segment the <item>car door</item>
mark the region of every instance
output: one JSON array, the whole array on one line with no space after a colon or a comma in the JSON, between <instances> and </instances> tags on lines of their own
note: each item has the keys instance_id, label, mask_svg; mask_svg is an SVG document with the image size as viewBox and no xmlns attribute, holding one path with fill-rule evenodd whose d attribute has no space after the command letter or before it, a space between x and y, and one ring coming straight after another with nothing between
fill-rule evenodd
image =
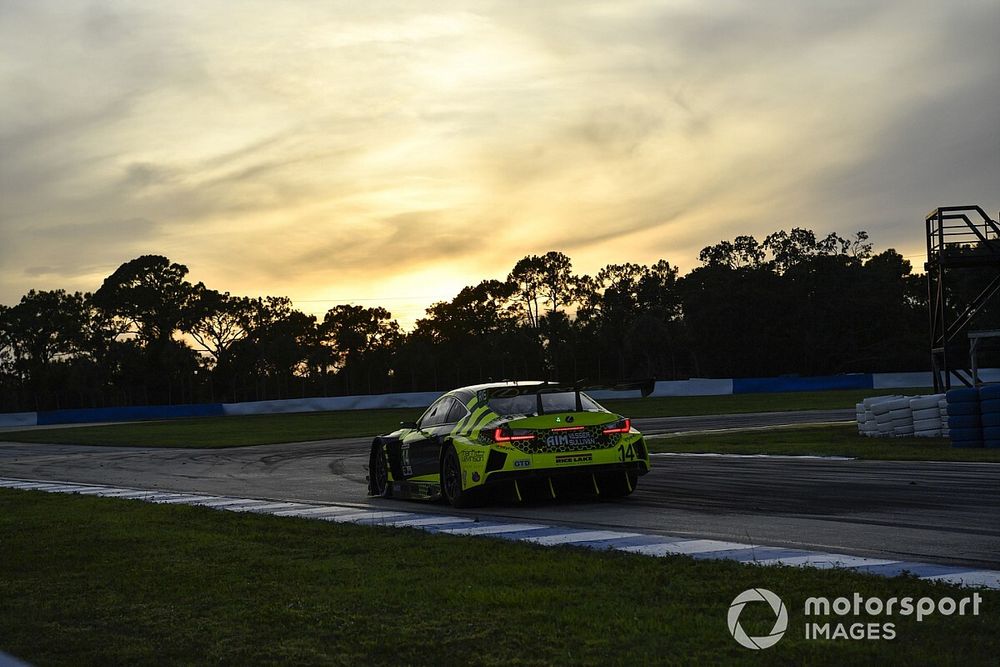
<instances>
[{"instance_id":1,"label":"car door","mask_svg":"<svg viewBox=\"0 0 1000 667\"><path fill-rule=\"evenodd\" d=\"M443 437L449 434L455 424L449 420L457 413L455 406L459 402L447 395L430 406L416 423L418 427L404 436L401 443L401 455L404 477L413 478L439 474L440 448Z\"/></svg>"}]
</instances>

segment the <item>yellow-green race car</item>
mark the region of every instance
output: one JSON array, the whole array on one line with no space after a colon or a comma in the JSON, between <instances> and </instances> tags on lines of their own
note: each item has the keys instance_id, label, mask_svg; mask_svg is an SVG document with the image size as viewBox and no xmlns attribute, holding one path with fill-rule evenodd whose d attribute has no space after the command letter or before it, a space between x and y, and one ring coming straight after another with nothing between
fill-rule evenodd
<instances>
[{"instance_id":1,"label":"yellow-green race car","mask_svg":"<svg viewBox=\"0 0 1000 667\"><path fill-rule=\"evenodd\" d=\"M566 493L588 492L602 498L619 498L631 494L639 477L650 470L650 458L642 434L632 427L630 419L608 411L577 387L554 383L509 381L465 387L447 392L435 401L415 423L403 422L399 430L375 438L370 450L368 483L370 496L428 499L443 498L456 507L467 507L483 502L489 489L507 491L516 501L542 493L554 498Z\"/></svg>"}]
</instances>

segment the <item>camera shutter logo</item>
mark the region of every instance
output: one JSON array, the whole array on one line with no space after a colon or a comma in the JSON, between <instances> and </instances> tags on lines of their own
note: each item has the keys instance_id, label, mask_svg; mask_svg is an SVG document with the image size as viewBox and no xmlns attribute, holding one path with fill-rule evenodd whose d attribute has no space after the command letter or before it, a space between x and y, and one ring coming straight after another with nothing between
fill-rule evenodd
<instances>
[{"instance_id":1,"label":"camera shutter logo","mask_svg":"<svg viewBox=\"0 0 1000 667\"><path fill-rule=\"evenodd\" d=\"M728 612L728 627L731 634L738 643L747 648L755 650L768 648L776 644L782 637L788 627L788 614L785 606L780 598L774 593L766 589L756 588L744 591L733 600ZM740 624L739 619L744 607L751 602L767 602L777 617L769 635L757 637L749 637Z\"/></svg>"}]
</instances>

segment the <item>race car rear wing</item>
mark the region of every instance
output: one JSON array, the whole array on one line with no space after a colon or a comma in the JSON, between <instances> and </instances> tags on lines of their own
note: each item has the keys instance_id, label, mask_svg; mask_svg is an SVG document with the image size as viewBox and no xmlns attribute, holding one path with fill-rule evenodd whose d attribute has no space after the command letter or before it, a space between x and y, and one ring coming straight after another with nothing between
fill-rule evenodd
<instances>
[{"instance_id":1,"label":"race car rear wing","mask_svg":"<svg viewBox=\"0 0 1000 667\"><path fill-rule=\"evenodd\" d=\"M571 391L575 393L576 411L583 412L581 392L589 390L631 391L638 390L643 398L652 394L655 386L655 380L649 379L641 381L611 385L607 384L597 384L589 385L584 381L578 381L572 384L546 381L541 383L534 383L495 388L486 390L487 397L507 398L516 396L532 394L536 395L536 415L545 415L542 395L549 393L561 393Z\"/></svg>"}]
</instances>

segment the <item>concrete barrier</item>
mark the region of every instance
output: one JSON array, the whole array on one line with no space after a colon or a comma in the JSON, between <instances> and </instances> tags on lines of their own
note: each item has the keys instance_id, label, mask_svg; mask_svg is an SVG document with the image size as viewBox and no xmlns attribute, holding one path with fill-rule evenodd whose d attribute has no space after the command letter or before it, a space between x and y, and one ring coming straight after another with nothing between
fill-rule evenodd
<instances>
[{"instance_id":1,"label":"concrete barrier","mask_svg":"<svg viewBox=\"0 0 1000 667\"><path fill-rule=\"evenodd\" d=\"M311 398L220 404L153 406L48 411L0 414L0 427L28 427L36 425L130 421L192 417L399 408L424 408L440 396L442 392L411 392L390 394ZM880 389L929 387L933 385L930 372L850 374L815 377L786 376L773 378L693 378L686 380L656 382L652 397L715 396L736 394L857 389ZM596 390L588 393L598 400L640 398L640 392ZM1000 382L1000 369L981 369L980 376L986 382Z\"/></svg>"},{"instance_id":2,"label":"concrete barrier","mask_svg":"<svg viewBox=\"0 0 1000 667\"><path fill-rule=\"evenodd\" d=\"M733 380L733 393L737 394L840 390L859 389L871 389L873 385L873 378L871 374L843 374L845 375L811 377L787 376L768 378L742 378Z\"/></svg>"},{"instance_id":3,"label":"concrete barrier","mask_svg":"<svg viewBox=\"0 0 1000 667\"><path fill-rule=\"evenodd\" d=\"M224 416L222 404L191 404L183 405L136 406L88 409L75 409L38 412L37 417L37 425L50 425L78 423L118 422L188 418L193 417Z\"/></svg>"},{"instance_id":4,"label":"concrete barrier","mask_svg":"<svg viewBox=\"0 0 1000 667\"><path fill-rule=\"evenodd\" d=\"M400 408L425 408L444 392L415 392L407 393L337 397L325 397L223 404L222 408L226 415L267 414L305 412Z\"/></svg>"},{"instance_id":5,"label":"concrete barrier","mask_svg":"<svg viewBox=\"0 0 1000 667\"><path fill-rule=\"evenodd\" d=\"M12 413L0 414L0 426L5 428L10 427L29 427L37 425L37 413L33 412L23 412L19 413Z\"/></svg>"},{"instance_id":6,"label":"concrete barrier","mask_svg":"<svg viewBox=\"0 0 1000 667\"><path fill-rule=\"evenodd\" d=\"M664 397L677 396L703 396L728 395L733 393L734 380L728 379L691 378L687 380L675 381L657 381L652 396Z\"/></svg>"}]
</instances>

